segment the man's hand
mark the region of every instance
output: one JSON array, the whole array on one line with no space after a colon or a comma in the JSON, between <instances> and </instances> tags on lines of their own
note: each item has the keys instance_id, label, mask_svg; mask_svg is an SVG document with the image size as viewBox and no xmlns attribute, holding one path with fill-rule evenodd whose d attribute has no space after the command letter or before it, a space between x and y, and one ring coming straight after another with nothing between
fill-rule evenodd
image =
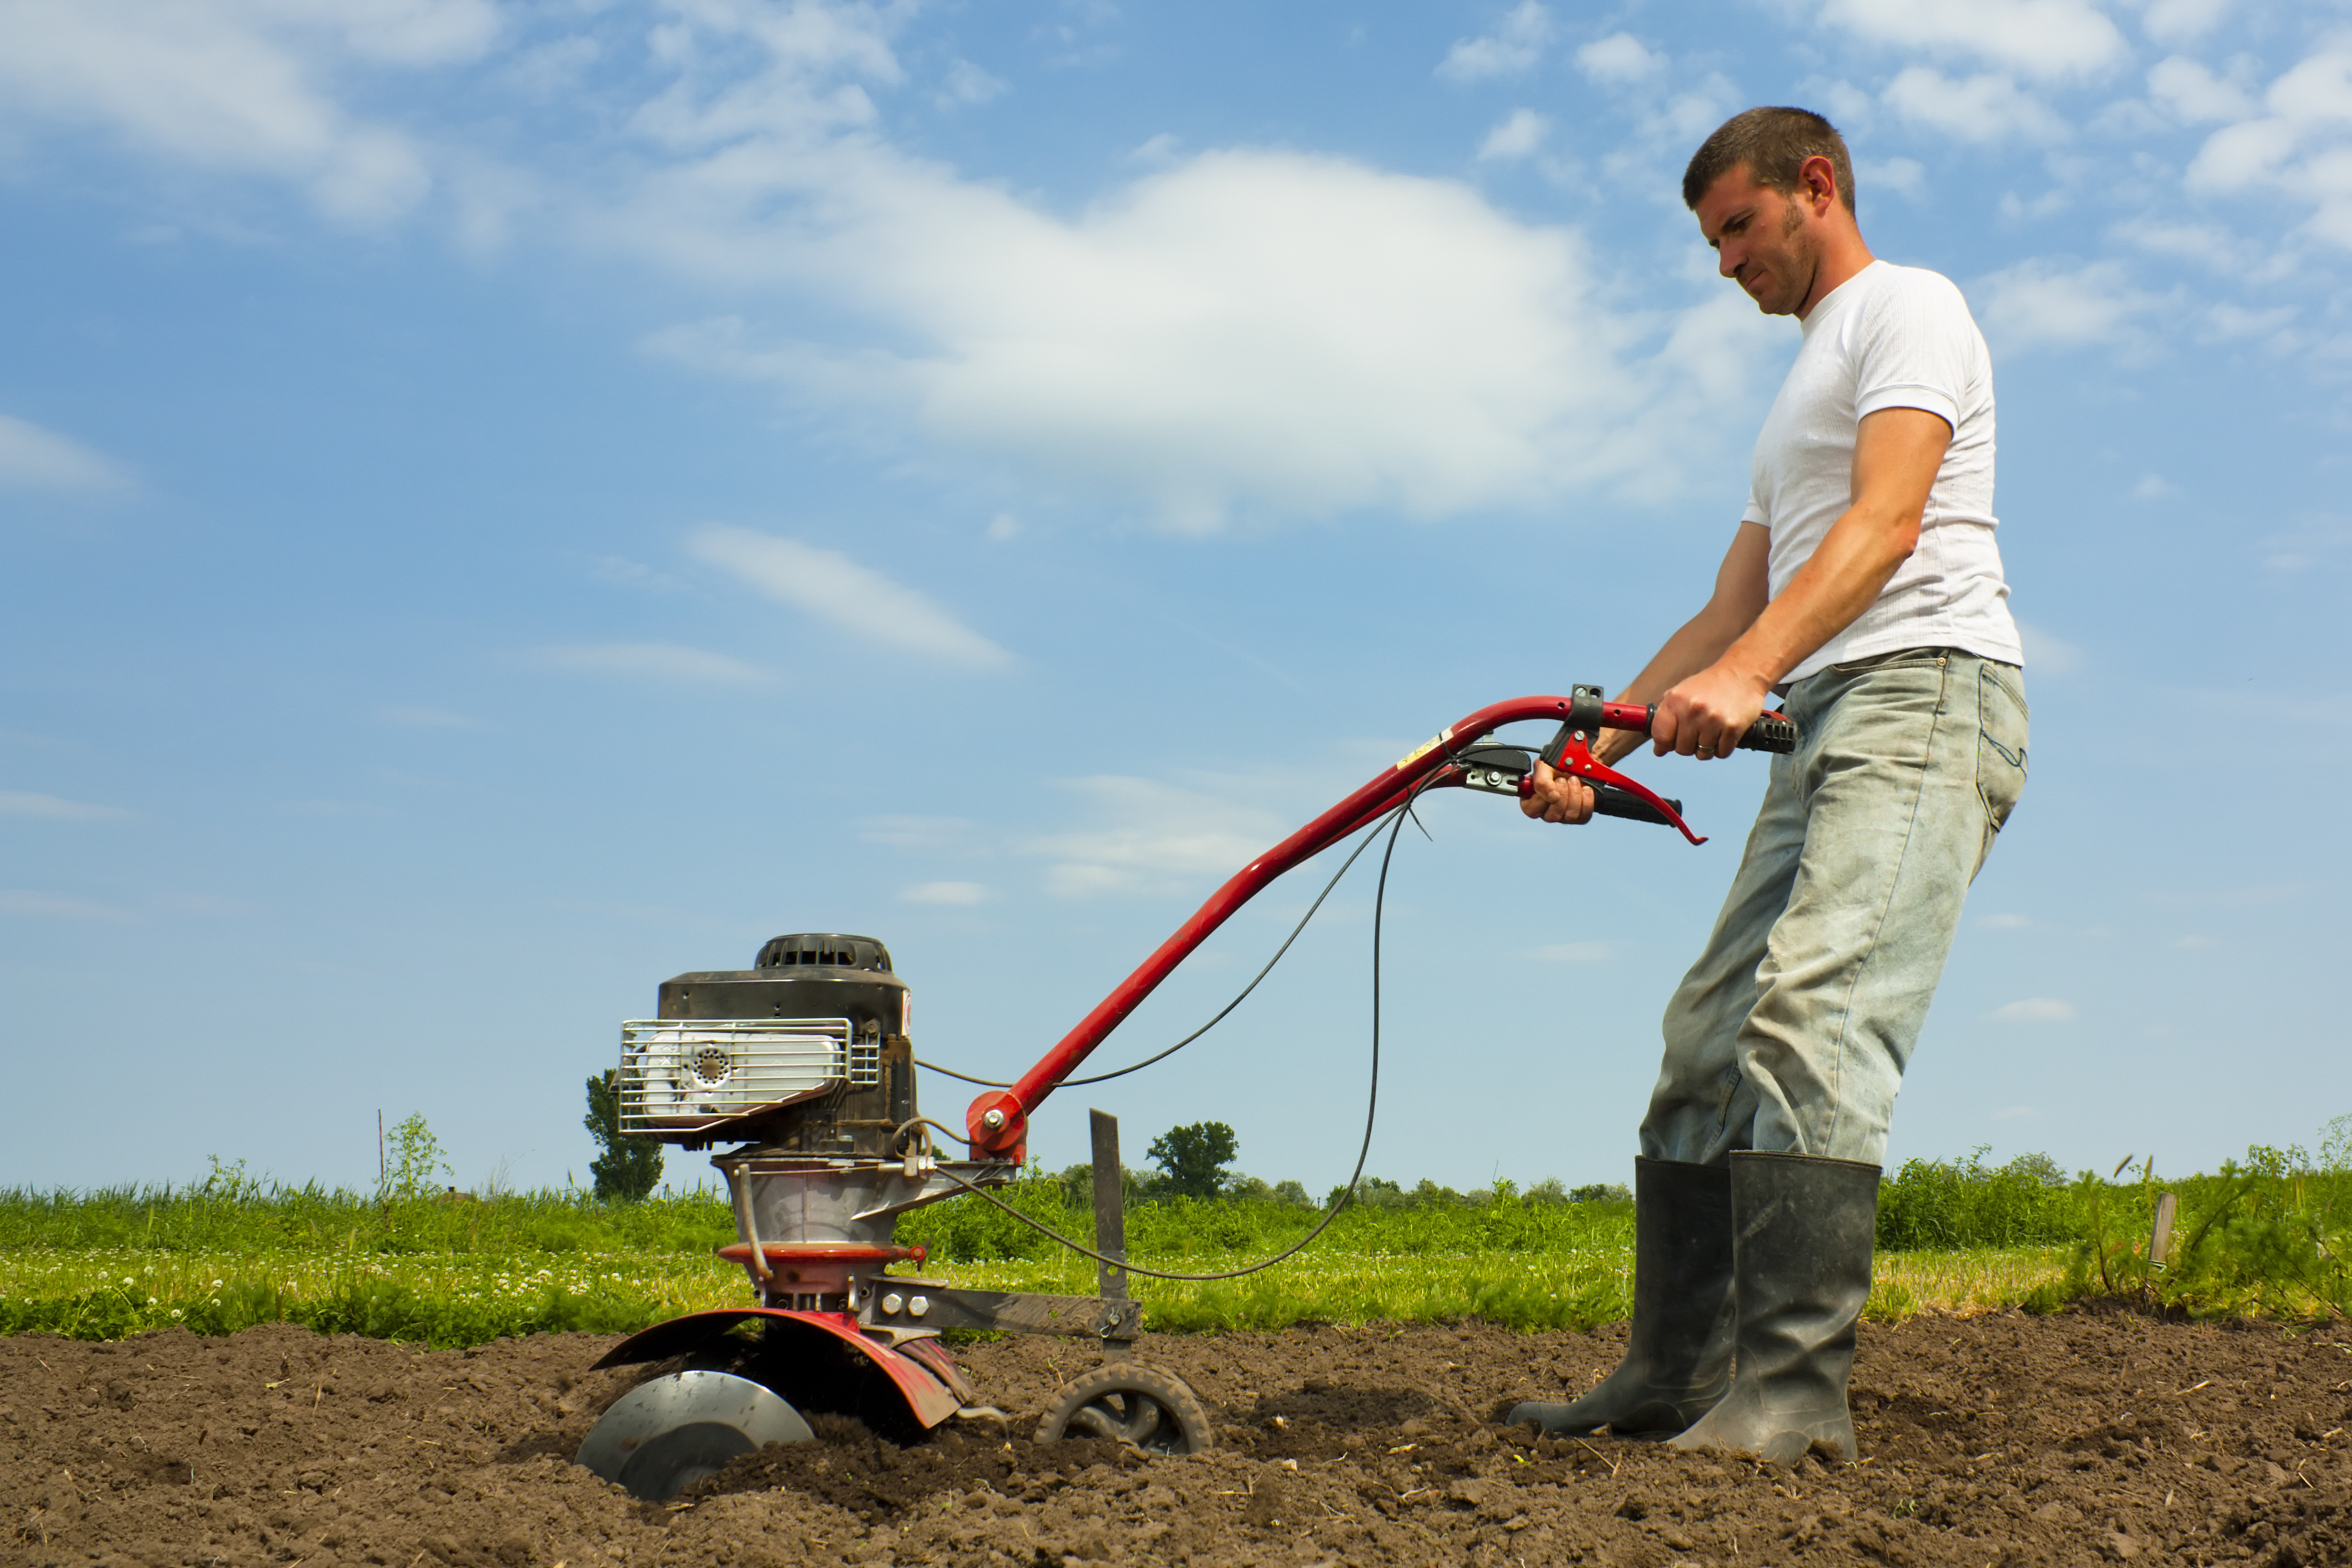
<instances>
[{"instance_id":1,"label":"man's hand","mask_svg":"<svg viewBox=\"0 0 2352 1568\"><path fill-rule=\"evenodd\" d=\"M1675 685L1661 698L1650 730L1655 755L1663 756L1671 751L1706 760L1727 757L1765 708L1770 684L1754 674L1741 671L1725 658Z\"/></svg>"},{"instance_id":2,"label":"man's hand","mask_svg":"<svg viewBox=\"0 0 2352 1568\"><path fill-rule=\"evenodd\" d=\"M1532 793L1520 803L1524 816L1555 823L1581 824L1592 817L1596 798L1593 789L1576 776L1558 772L1538 758L1534 766Z\"/></svg>"}]
</instances>

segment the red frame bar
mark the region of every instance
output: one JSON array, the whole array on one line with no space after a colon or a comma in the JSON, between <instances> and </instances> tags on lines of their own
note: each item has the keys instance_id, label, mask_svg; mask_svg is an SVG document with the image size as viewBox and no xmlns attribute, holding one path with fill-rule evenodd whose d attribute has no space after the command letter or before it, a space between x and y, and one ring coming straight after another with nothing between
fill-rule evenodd
<instances>
[{"instance_id":1,"label":"red frame bar","mask_svg":"<svg viewBox=\"0 0 2352 1568\"><path fill-rule=\"evenodd\" d=\"M974 1158L1024 1159L1027 1116L1205 939L1249 900L1281 875L1399 805L1425 776L1449 764L1453 742L1471 743L1505 724L1541 718L1566 720L1571 699L1543 695L1493 704L1461 719L1243 868L1227 882L1010 1089L984 1091L967 1109L967 1136ZM1608 727L1648 733L1651 713L1643 705L1603 704L1601 723ZM1580 764L1572 762L1573 747L1568 770L1627 788L1666 810L1649 789L1583 757Z\"/></svg>"}]
</instances>

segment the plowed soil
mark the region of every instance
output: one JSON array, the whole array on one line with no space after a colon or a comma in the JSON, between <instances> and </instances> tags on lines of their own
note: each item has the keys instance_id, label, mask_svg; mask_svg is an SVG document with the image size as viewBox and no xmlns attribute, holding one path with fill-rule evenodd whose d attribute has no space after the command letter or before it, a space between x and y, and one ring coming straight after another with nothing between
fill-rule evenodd
<instances>
[{"instance_id":1,"label":"plowed soil","mask_svg":"<svg viewBox=\"0 0 2352 1568\"><path fill-rule=\"evenodd\" d=\"M1097 1364L1087 1347L1053 1340L1001 1341L967 1349L966 1370L1011 1422L961 1421L905 1448L830 1419L819 1441L747 1456L668 1507L641 1504L568 1462L595 1416L635 1375L584 1373L611 1340L566 1334L437 1353L275 1327L211 1341L175 1332L102 1345L26 1336L0 1342L0 1561L21 1563L499 1565L936 1563L1056 1568L1099 1562L1269 1566L1331 1563L1626 1565L1811 1563L2352 1563L2352 1331L2166 1324L2121 1312L1865 1324L1853 1395L1864 1461L1782 1470L1633 1442L1532 1440L1488 1419L1500 1402L1588 1386L1618 1359L1622 1333L1527 1335L1476 1324L1146 1339L1139 1355L1192 1381L1221 1424L1217 1451L1152 1460L1097 1440L1038 1446L1030 1437L1057 1384Z\"/></svg>"}]
</instances>

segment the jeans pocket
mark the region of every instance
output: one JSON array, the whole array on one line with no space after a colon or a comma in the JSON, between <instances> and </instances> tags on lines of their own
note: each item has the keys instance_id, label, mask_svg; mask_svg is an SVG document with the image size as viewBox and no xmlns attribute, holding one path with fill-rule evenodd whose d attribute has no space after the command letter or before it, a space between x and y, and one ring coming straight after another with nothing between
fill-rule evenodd
<instances>
[{"instance_id":1,"label":"jeans pocket","mask_svg":"<svg viewBox=\"0 0 2352 1568\"><path fill-rule=\"evenodd\" d=\"M1941 668L1947 664L1948 655L1942 649L1912 649L1871 656L1856 661L1826 666L1827 672L1842 676L1850 676L1885 670L1913 668Z\"/></svg>"},{"instance_id":2,"label":"jeans pocket","mask_svg":"<svg viewBox=\"0 0 2352 1568\"><path fill-rule=\"evenodd\" d=\"M2021 795L2028 775L2027 755L2030 713L2021 694L2020 673L1987 662L1981 668L1979 679L1980 724L1977 764L1977 789L1992 831L1998 832L2005 824Z\"/></svg>"}]
</instances>

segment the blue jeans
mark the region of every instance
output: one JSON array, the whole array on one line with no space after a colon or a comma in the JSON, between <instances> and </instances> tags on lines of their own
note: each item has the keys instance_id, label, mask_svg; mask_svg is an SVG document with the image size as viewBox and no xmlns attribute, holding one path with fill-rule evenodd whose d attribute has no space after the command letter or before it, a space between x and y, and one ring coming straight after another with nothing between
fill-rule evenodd
<instances>
[{"instance_id":1,"label":"blue jeans","mask_svg":"<svg viewBox=\"0 0 2352 1568\"><path fill-rule=\"evenodd\" d=\"M1954 650L1922 648L1830 667L1792 685L1784 708L1800 727L1800 749L1773 758L1768 789L1737 876L1704 952L1675 991L1664 1019L1664 1063L1639 1135L1650 1158L1720 1165L1735 1150L1790 1152L1883 1165L1894 1101L1957 931L1966 893L2025 785L2028 716L2019 668Z\"/></svg>"}]
</instances>

